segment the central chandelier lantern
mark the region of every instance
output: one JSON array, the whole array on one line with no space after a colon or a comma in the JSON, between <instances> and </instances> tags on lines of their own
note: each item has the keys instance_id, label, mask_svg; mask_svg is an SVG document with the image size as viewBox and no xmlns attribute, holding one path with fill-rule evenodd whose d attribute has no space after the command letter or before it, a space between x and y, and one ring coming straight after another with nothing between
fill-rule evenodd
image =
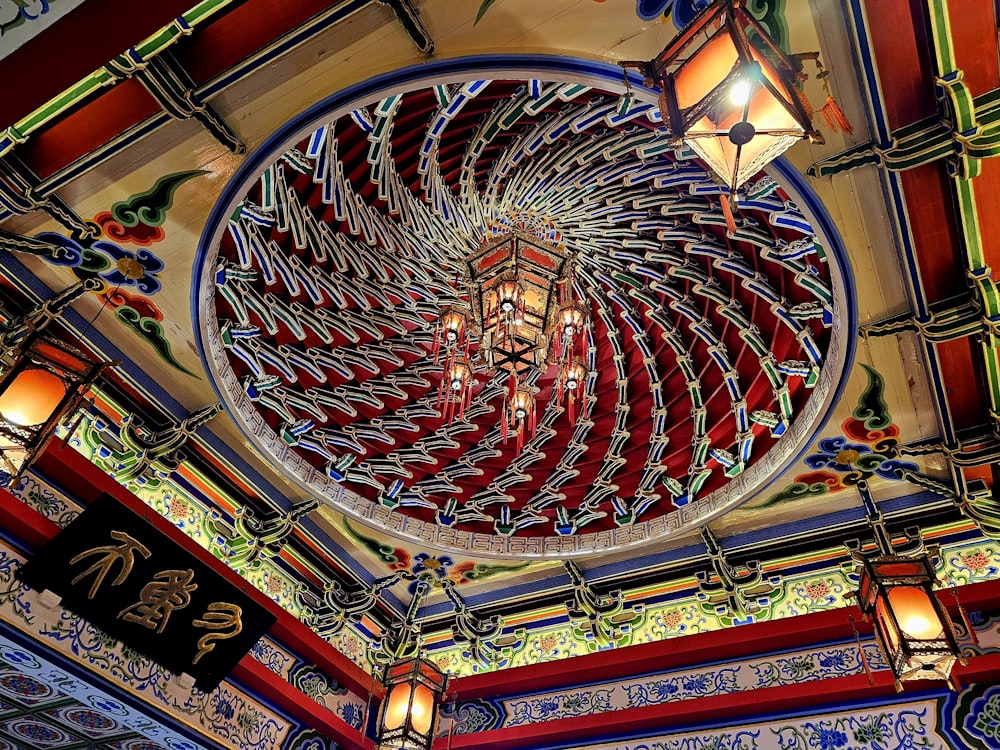
<instances>
[{"instance_id":1,"label":"central chandelier lantern","mask_svg":"<svg viewBox=\"0 0 1000 750\"><path fill-rule=\"evenodd\" d=\"M501 431L505 444L512 435L519 451L535 435L538 408L533 373L542 373L551 365L557 368L555 392L557 406L568 400L570 419L575 420L574 404L581 398L583 382L589 372L584 364L588 342L589 310L575 295L571 256L561 246L544 241L518 227L502 227L492 233L479 249L465 259L467 311L452 305L442 309L438 319L434 342L434 357L444 365L437 404L446 420L462 419L471 401L474 378L473 359L480 370L505 374L506 392L501 417ZM472 336L479 340L474 358L470 356Z\"/></svg>"}]
</instances>

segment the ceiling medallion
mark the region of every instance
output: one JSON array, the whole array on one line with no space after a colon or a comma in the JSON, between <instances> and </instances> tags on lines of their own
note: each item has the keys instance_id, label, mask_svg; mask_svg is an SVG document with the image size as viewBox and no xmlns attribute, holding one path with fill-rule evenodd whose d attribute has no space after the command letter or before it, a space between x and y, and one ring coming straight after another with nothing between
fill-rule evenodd
<instances>
[{"instance_id":1,"label":"ceiling medallion","mask_svg":"<svg viewBox=\"0 0 1000 750\"><path fill-rule=\"evenodd\" d=\"M831 410L853 346L854 311L838 238L809 189L778 160L771 174L757 173L742 188L732 231L720 203L725 191L698 160L681 159L664 136L655 92L623 91L620 68L564 58L511 58L426 63L359 86L294 121L243 166L215 208L197 262L200 345L219 394L245 435L291 479L340 511L396 536L475 556L569 558L675 537L746 501L796 456Z\"/></svg>"}]
</instances>

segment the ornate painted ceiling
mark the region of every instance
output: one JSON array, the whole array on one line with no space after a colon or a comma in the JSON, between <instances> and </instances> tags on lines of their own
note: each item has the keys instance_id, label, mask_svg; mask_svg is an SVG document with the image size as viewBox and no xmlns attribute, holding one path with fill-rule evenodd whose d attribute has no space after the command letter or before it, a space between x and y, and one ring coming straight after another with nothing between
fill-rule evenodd
<instances>
[{"instance_id":1,"label":"ornate painted ceiling","mask_svg":"<svg viewBox=\"0 0 1000 750\"><path fill-rule=\"evenodd\" d=\"M667 44L696 3L619 0L497 1L476 19L477 4L429 0L408 16L409 3L207 1L190 8L163 7L147 20L79 20L97 41L46 65L33 84L10 67L34 50L32 39L0 59L0 72L13 88L0 113L0 266L4 320L41 322L119 363L68 442L82 455L365 671L421 646L455 675L474 675L750 624L842 610L852 585L849 549L871 544L872 524L886 523L902 546L937 550L943 580L964 585L997 576L1000 517L992 492L1000 402L990 261L1000 224L989 208L997 65L980 63L964 40L992 20L951 12L955 41L936 15L906 27L902 42L857 4L755 2L755 13L789 51L818 51L830 75L802 84L817 110L832 93L855 126L851 134L825 129L826 144L800 144L749 183L728 228L718 189L691 154L667 145L651 91L621 74L617 61L650 58ZM573 415L558 396L558 368L550 364L531 377L539 408L537 431L521 450L501 435L504 380L469 349L477 370L466 414L450 421L441 414L434 328L442 305L469 303L468 259L484 242L514 229L573 262L572 287L592 320L582 350L588 376ZM42 463L17 491L33 510L60 526L81 509L61 460ZM365 696L346 692L329 705L353 718ZM144 274L131 279L122 261L136 261Z\"/></svg>"},{"instance_id":2,"label":"ornate painted ceiling","mask_svg":"<svg viewBox=\"0 0 1000 750\"><path fill-rule=\"evenodd\" d=\"M820 235L777 180L761 173L740 203L736 231L727 233L718 187L696 162L679 160L656 131L660 117L654 104L591 86L591 78L613 79L614 72L602 68L571 83L541 79L444 81L416 89L420 80L442 80L437 68L425 65L398 73L400 92L374 101L356 100L337 107L347 111L275 156L259 152L248 164L267 164L238 194L239 204L215 209L225 220L197 261L202 340L219 392L247 435L304 487L367 522L454 552L561 557L611 550L675 534L740 504L784 465L831 405L850 348L834 332L834 322L849 330L854 312L844 290L838 238ZM594 320L581 350L588 373L573 417L558 397L558 366L530 370L540 407L535 435L522 448L502 437L507 371L488 367L476 340L470 352L480 371L463 418L448 420L439 395L444 368L433 354L437 318L448 306L470 304L468 260L494 237L521 230L573 262L573 286ZM449 63L463 77L507 61L472 60Z\"/></svg>"}]
</instances>

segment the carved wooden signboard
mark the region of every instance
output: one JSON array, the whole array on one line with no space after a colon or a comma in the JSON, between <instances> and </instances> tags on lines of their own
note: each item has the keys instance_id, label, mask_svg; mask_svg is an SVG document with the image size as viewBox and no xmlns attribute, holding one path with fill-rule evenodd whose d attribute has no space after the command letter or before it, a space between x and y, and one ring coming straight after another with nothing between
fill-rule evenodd
<instances>
[{"instance_id":1,"label":"carved wooden signboard","mask_svg":"<svg viewBox=\"0 0 1000 750\"><path fill-rule=\"evenodd\" d=\"M20 569L19 578L37 591L49 590L62 597L62 605L173 673L193 676L198 689L213 690L277 619L249 596L112 497L104 494Z\"/></svg>"}]
</instances>

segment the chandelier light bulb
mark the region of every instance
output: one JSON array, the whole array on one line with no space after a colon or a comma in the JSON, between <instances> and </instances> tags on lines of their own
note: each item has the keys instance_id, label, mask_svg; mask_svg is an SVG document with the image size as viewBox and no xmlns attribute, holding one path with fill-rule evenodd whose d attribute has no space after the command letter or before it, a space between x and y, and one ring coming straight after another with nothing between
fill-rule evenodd
<instances>
[{"instance_id":1,"label":"chandelier light bulb","mask_svg":"<svg viewBox=\"0 0 1000 750\"><path fill-rule=\"evenodd\" d=\"M741 107L749 101L751 92L751 85L749 80L745 78L741 78L732 84L729 91L729 98L732 105Z\"/></svg>"}]
</instances>

